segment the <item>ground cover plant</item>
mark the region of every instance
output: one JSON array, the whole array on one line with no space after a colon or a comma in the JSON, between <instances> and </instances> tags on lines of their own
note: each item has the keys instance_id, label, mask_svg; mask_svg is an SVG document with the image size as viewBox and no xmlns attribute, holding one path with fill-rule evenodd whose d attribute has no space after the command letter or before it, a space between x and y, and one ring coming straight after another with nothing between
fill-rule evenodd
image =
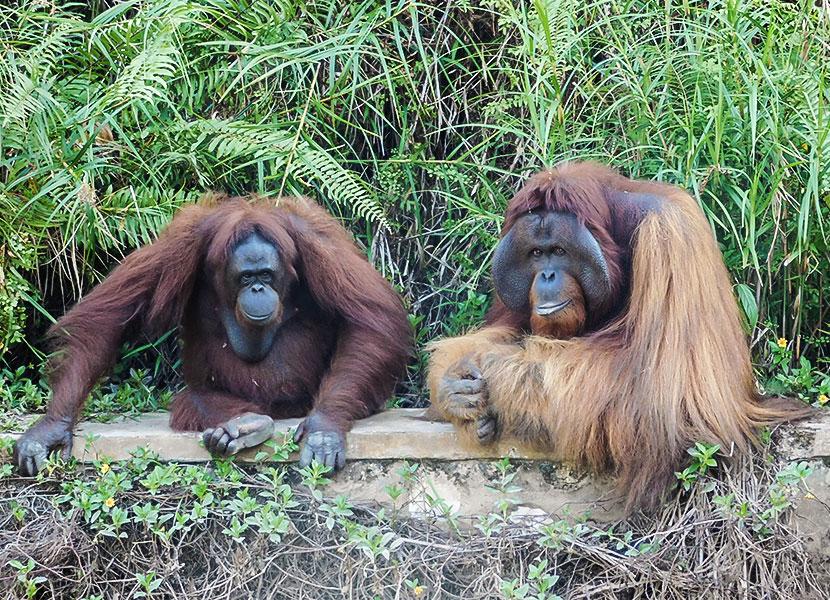
<instances>
[{"instance_id":1,"label":"ground cover plant","mask_svg":"<svg viewBox=\"0 0 830 600\"><path fill-rule=\"evenodd\" d=\"M613 524L592 522L587 515L518 519L513 515L516 467L505 460L487 467L497 499L491 511L475 519L463 518L438 494L416 464L404 464L386 490L391 508L352 504L346 497L327 494L327 468L315 463L303 470L266 463L243 469L226 460L203 466L160 463L147 451L137 450L129 461L114 462L99 457L80 479L75 470L55 463L34 481L0 479L4 507L0 513L0 591L10 597L135 598L249 597L306 599L363 598L557 599L566 598L823 598L830 580L826 568L804 550L786 515L793 499L804 494L809 465L801 463L780 467L766 454L712 476L717 447L695 447L689 468L678 476L686 492L657 516ZM285 459L294 443L273 443L270 450ZM408 517L413 504L423 516L416 519Z\"/></svg>"},{"instance_id":2,"label":"ground cover plant","mask_svg":"<svg viewBox=\"0 0 830 600\"><path fill-rule=\"evenodd\" d=\"M506 202L529 174L570 157L609 162L628 176L665 180L687 188L705 210L724 254L745 319L760 387L822 406L830 397L828 299L830 13L825 2L771 0L671 1L481 0L476 2L203 0L48 1L5 1L0 18L0 429L19 430L25 415L42 410L48 397L42 379L45 328L131 250L153 239L177 208L212 188L234 193L306 194L320 201L354 233L375 265L405 296L419 347L436 336L459 333L480 322L487 305L489 260ZM13 597L192 596L334 597L349 583L378 597L493 597L694 597L763 597L769 590L794 599L816 595L819 564L806 555L786 522L790 500L802 484L803 469L764 460L711 478L704 465L717 456L704 446L677 481L689 494L649 521L622 524L611 531L574 519L542 526L505 522L510 504L456 532L437 497L438 522L418 522L315 494L322 474L261 467L163 465L144 455L124 464L99 463L77 481L58 466L38 482L16 479L4 457L0 472L0 590ZM163 409L179 381L175 331L123 349L114 374L93 392L86 414L98 419ZM424 354L422 350L391 404L422 406ZM312 555L320 558L304 571L296 565ZM219 569L213 556L229 557ZM260 546L239 544L247 536Z\"/></svg>"}]
</instances>

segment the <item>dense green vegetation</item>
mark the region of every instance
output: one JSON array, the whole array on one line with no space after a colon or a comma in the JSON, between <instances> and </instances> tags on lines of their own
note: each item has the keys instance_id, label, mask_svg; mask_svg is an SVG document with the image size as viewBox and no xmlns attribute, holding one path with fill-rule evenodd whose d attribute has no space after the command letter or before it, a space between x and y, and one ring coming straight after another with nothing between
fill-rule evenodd
<instances>
[{"instance_id":1,"label":"dense green vegetation","mask_svg":"<svg viewBox=\"0 0 830 600\"><path fill-rule=\"evenodd\" d=\"M0 8L0 362L0 408L7 412L36 411L45 399L39 381L43 330L128 251L151 240L180 204L194 200L206 189L311 195L343 219L375 262L406 296L419 343L479 323L487 304L489 255L506 201L529 173L566 158L590 158L609 162L631 176L663 179L686 187L704 207L723 248L747 322L763 384L817 402L830 392L826 371L830 358L828 226L830 222L830 18L818 2L777 0L669 1L484 0L480 2L300 2L253 0L47 2L34 0ZM147 343L168 351L131 346L116 378L130 385L99 390L93 409L163 402L154 389L170 384L176 366L171 342ZM420 392L421 356L398 401L411 402Z\"/></svg>"}]
</instances>

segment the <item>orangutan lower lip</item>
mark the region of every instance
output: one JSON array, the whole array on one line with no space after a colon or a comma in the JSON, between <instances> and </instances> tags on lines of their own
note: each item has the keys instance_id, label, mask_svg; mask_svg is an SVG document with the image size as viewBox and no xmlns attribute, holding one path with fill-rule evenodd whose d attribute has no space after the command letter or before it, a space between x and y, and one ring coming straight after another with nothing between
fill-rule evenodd
<instances>
[{"instance_id":1,"label":"orangutan lower lip","mask_svg":"<svg viewBox=\"0 0 830 600\"><path fill-rule=\"evenodd\" d=\"M551 303L539 305L536 308L536 313L541 316L548 316L557 312L563 309L571 303L570 299L563 302L556 304Z\"/></svg>"},{"instance_id":2,"label":"orangutan lower lip","mask_svg":"<svg viewBox=\"0 0 830 600\"><path fill-rule=\"evenodd\" d=\"M254 315L251 315L247 313L243 313L246 318L247 319L253 322L260 322L268 320L271 316L271 314L262 315L258 316Z\"/></svg>"}]
</instances>

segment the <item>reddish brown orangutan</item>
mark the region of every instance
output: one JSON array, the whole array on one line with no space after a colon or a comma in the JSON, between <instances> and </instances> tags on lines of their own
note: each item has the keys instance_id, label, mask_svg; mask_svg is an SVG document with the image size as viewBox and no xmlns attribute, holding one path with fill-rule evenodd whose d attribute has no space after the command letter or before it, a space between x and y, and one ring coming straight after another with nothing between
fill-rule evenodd
<instances>
[{"instance_id":1,"label":"reddish brown orangutan","mask_svg":"<svg viewBox=\"0 0 830 600\"><path fill-rule=\"evenodd\" d=\"M696 202L681 189L660 183L633 181L593 163L571 163L534 175L509 203L493 263L495 301L482 330L433 344L429 375L433 413L452 421L468 441L487 444L501 434L550 452L553 457L616 475L629 509L654 507L685 457L685 450L696 441L719 443L724 450L745 451L752 445L759 427L810 414L806 405L779 399L761 402L756 391L748 349L727 270L707 220Z\"/></svg>"},{"instance_id":2,"label":"reddish brown orangutan","mask_svg":"<svg viewBox=\"0 0 830 600\"><path fill-rule=\"evenodd\" d=\"M187 387L174 398L170 420L173 429L204 431L203 440L213 454L230 455L270 438L274 418L306 416L296 436L305 440L300 463L318 461L339 468L345 460L345 435L353 421L379 411L404 371L412 338L405 310L391 286L371 266L339 223L308 199L279 199L214 198L182 209L157 241L132 253L110 275L51 328L49 335L56 347L49 378L53 395L45 416L21 437L15 448L17 466L24 475L39 471L51 450L71 451L73 426L94 383L112 366L121 343L140 334L155 336L180 323L181 327L183 375Z\"/></svg>"}]
</instances>

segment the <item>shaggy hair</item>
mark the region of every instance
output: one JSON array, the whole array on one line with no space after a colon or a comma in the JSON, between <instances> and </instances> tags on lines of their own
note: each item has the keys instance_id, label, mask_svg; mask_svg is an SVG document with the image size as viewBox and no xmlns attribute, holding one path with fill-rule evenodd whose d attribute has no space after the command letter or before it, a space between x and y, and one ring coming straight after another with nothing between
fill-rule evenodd
<instances>
[{"instance_id":1,"label":"shaggy hair","mask_svg":"<svg viewBox=\"0 0 830 600\"><path fill-rule=\"evenodd\" d=\"M170 424L176 429L201 430L248 411L267 414L275 418L304 415L312 408L323 411L340 429L347 430L354 419L365 417L382 408L405 367L411 347L411 333L404 307L390 284L374 269L341 225L314 202L305 198L272 199L213 196L181 209L156 241L130 254L110 275L52 327L49 334L57 352L51 363L52 400L47 411L47 417L71 421L78 418L79 408L98 378L111 368L123 340L142 334L155 336L181 323L183 374L188 387L174 398ZM281 329L269 354L259 362L247 363L228 350L226 335L218 316L219 306L233 305L222 279L230 252L243 239L254 231L276 246L292 287L287 301L293 312Z\"/></svg>"},{"instance_id":2,"label":"shaggy hair","mask_svg":"<svg viewBox=\"0 0 830 600\"><path fill-rule=\"evenodd\" d=\"M748 348L729 277L709 224L698 204L682 189L658 183L628 180L604 166L588 163L566 164L534 176L510 202L505 217L503 236L524 212L540 209L573 213L595 236L606 259L615 301L606 314L588 315L588 327L580 336L565 340L529 334L529 314L516 314L496 299L485 327L474 333L433 343L428 377L434 413L453 421L470 444L475 438L475 421L450 416L437 391L441 379L465 358L477 365L487 386L489 403L478 408L478 417L488 412L496 416L500 432L551 453L552 457L616 475L628 510L655 506L684 459L685 451L697 441L720 444L724 451L746 452L753 445L758 428L810 414L807 405L779 398L762 402L756 390ZM652 195L660 199L656 210L639 212L620 199L627 192Z\"/></svg>"}]
</instances>

